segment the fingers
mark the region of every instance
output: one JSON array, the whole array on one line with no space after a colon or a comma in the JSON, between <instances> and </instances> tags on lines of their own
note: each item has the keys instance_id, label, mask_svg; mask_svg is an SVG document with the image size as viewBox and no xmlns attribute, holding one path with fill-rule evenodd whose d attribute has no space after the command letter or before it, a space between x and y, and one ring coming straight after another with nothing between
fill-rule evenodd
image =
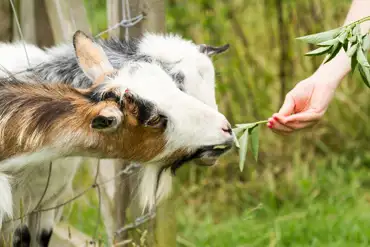
<instances>
[{"instance_id":1,"label":"fingers","mask_svg":"<svg viewBox=\"0 0 370 247\"><path fill-rule=\"evenodd\" d=\"M268 119L268 123L267 126L275 133L283 135L288 135L297 130L302 130L311 127L317 123L319 119L321 114L314 113L304 113L306 114L301 113L299 114L298 114L286 117L282 116L279 114L274 114L273 117ZM297 115L298 117L294 118L290 118Z\"/></svg>"},{"instance_id":2,"label":"fingers","mask_svg":"<svg viewBox=\"0 0 370 247\"><path fill-rule=\"evenodd\" d=\"M288 124L290 122L307 122L318 121L323 115L323 113L319 113L311 111L305 111L307 112L298 113L287 117L283 120L285 124Z\"/></svg>"},{"instance_id":3,"label":"fingers","mask_svg":"<svg viewBox=\"0 0 370 247\"><path fill-rule=\"evenodd\" d=\"M287 132L285 133L290 133L294 130L293 129L286 125L282 123L282 122L279 116L275 116L274 114L273 118L269 118L268 121L268 127L276 131Z\"/></svg>"},{"instance_id":4,"label":"fingers","mask_svg":"<svg viewBox=\"0 0 370 247\"><path fill-rule=\"evenodd\" d=\"M283 104L278 113L283 116L288 116L294 113L294 109L295 105L293 97L288 93L286 96L286 97Z\"/></svg>"}]
</instances>

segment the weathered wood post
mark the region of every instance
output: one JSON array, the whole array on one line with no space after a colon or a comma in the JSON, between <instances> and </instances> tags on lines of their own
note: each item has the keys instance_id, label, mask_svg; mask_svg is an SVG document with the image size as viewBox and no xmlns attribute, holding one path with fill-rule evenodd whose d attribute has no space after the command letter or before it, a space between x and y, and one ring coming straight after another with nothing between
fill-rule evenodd
<instances>
[{"instance_id":1,"label":"weathered wood post","mask_svg":"<svg viewBox=\"0 0 370 247\"><path fill-rule=\"evenodd\" d=\"M128 0L128 6L122 6L127 1L115 0L107 0L108 22L110 27L121 21L125 17L126 19L130 17L133 18L141 14L145 14L145 19L134 26L129 28L129 37L139 37L143 32L148 31L163 33L165 32L165 0ZM133 195L131 193L137 185L138 177L134 175L123 175L116 179L116 185L114 198L116 222L115 221L116 230L128 223L128 213L133 220L141 214L136 201L132 199ZM157 217L148 225L154 225L154 229L144 229L148 230L150 246L176 246L176 241L174 215L172 205L165 201L161 207L157 208ZM113 30L108 34L111 36L118 36L123 40L125 37L125 28L117 30ZM129 165L126 161L116 162L116 174ZM123 241L129 238L127 234L123 234L117 237L116 241ZM130 9L130 16L121 11L126 8Z\"/></svg>"},{"instance_id":2,"label":"weathered wood post","mask_svg":"<svg viewBox=\"0 0 370 247\"><path fill-rule=\"evenodd\" d=\"M9 0L0 0L0 41L10 41L12 37L12 16L11 9L10 5Z\"/></svg>"}]
</instances>

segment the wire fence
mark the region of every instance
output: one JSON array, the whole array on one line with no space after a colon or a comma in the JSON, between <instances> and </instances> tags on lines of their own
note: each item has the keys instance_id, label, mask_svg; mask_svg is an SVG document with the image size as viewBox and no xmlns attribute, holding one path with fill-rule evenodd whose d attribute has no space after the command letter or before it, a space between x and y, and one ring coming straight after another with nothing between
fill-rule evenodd
<instances>
[{"instance_id":1,"label":"wire fence","mask_svg":"<svg viewBox=\"0 0 370 247\"><path fill-rule=\"evenodd\" d=\"M43 208L42 205L51 183L52 183L51 177L54 167L51 161L48 167L48 175L43 193L42 194L35 207L27 212L21 212L20 217L11 219L7 223L18 220L23 221L27 217L34 215L38 215L45 212L62 208L87 194L89 192L95 190L96 192L98 201L97 206L97 214L95 230L88 245L96 245L98 241L98 228L101 223L102 199L102 188L111 182L119 178L121 183L138 174L141 170L141 165L132 163L114 175L113 177L100 181L100 162L97 162L95 174L92 183L87 187L72 197L53 207ZM122 20L93 36L99 37L116 29L123 28L125 29L125 38L126 42L130 38L129 29L144 20L145 16L143 13L131 18L129 0L122 0ZM112 235L112 239L108 239L110 243L115 243L117 237L141 226L156 217L156 209L153 210L134 219L133 221L115 229L114 233ZM22 71L13 72L8 70L7 72L11 77L31 70L31 64L30 59L20 23L19 17L13 0L9 0L15 21L16 28L20 36L28 66L28 68ZM75 20L76 19L70 6L69 12L75 31L78 28ZM131 242L131 240L126 240L116 244L120 246L123 246ZM87 7L92 8L91 4ZM125 177L122 179L122 174Z\"/></svg>"}]
</instances>

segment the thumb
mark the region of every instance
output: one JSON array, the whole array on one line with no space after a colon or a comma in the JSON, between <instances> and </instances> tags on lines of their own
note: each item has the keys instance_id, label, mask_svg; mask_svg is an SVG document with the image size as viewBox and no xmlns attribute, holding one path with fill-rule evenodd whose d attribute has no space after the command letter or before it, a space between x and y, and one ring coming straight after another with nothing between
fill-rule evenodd
<instances>
[{"instance_id":1,"label":"thumb","mask_svg":"<svg viewBox=\"0 0 370 247\"><path fill-rule=\"evenodd\" d=\"M278 113L281 115L286 116L288 116L295 112L294 111L295 105L293 97L289 94L287 94L284 102Z\"/></svg>"}]
</instances>

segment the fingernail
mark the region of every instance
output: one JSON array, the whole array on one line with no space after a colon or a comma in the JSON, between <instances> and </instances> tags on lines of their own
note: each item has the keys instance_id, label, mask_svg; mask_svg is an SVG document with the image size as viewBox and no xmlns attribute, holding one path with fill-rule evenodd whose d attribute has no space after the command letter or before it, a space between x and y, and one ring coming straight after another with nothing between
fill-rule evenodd
<instances>
[{"instance_id":1,"label":"fingernail","mask_svg":"<svg viewBox=\"0 0 370 247\"><path fill-rule=\"evenodd\" d=\"M277 116L273 116L273 119L277 121L278 121L278 117Z\"/></svg>"}]
</instances>

